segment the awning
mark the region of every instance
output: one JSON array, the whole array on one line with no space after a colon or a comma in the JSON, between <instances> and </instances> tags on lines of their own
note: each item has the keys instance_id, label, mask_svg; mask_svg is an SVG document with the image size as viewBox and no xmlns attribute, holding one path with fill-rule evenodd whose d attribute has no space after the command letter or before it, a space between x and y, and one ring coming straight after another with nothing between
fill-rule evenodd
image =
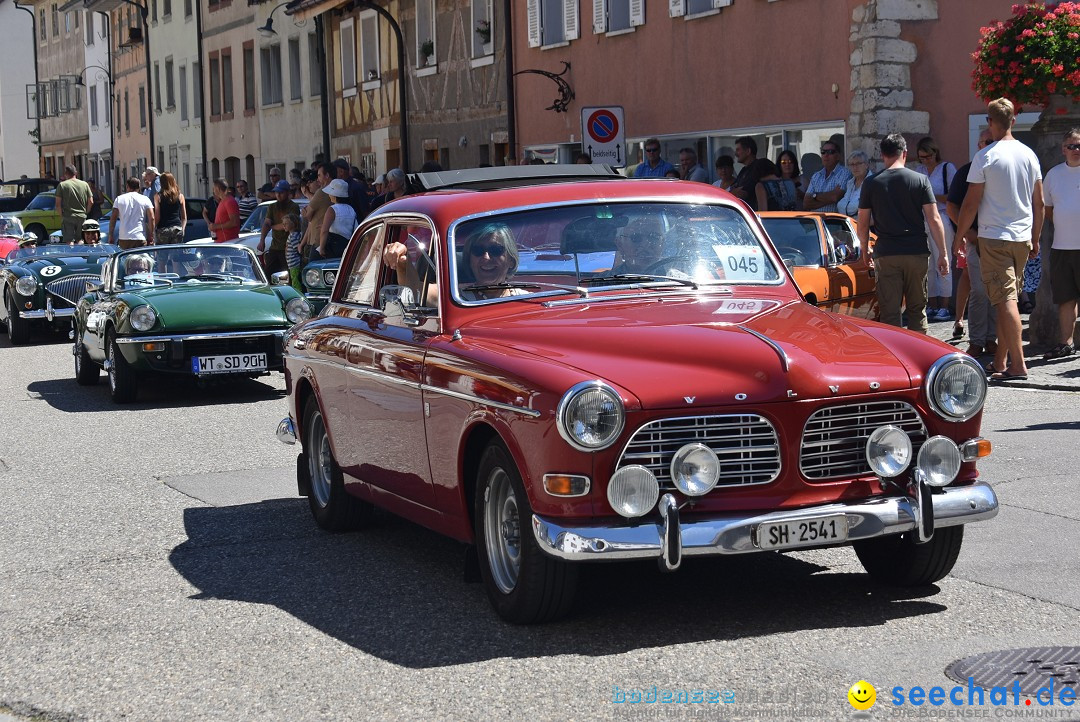
<instances>
[{"instance_id":1,"label":"awning","mask_svg":"<svg viewBox=\"0 0 1080 722\"><path fill-rule=\"evenodd\" d=\"M306 20L317 16L344 5L348 4L352 0L294 0L289 2L285 9L285 14L299 20Z\"/></svg>"},{"instance_id":2,"label":"awning","mask_svg":"<svg viewBox=\"0 0 1080 722\"><path fill-rule=\"evenodd\" d=\"M142 10L144 6L139 3L133 2L125 2L125 0L82 0L82 4L85 9L94 12L103 12L107 13L111 11L119 8L126 4L135 5L137 9Z\"/></svg>"}]
</instances>

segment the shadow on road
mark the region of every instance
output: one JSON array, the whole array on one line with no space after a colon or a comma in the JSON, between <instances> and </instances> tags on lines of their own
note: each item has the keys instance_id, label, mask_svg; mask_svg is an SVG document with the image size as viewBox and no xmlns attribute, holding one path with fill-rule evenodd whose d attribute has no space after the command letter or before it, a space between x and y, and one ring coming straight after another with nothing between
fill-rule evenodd
<instances>
[{"instance_id":1,"label":"shadow on road","mask_svg":"<svg viewBox=\"0 0 1080 722\"><path fill-rule=\"evenodd\" d=\"M411 668L428 668L508 657L519 658L565 654L605 656L637 649L708 640L731 640L819 627L844 630L945 611L944 605L917 598L937 594L937 587L897 591L876 586L863 574L817 574L824 568L780 554L761 554L728 559L687 560L677 574L661 574L653 562L588 566L583 574L575 616L562 623L522 628L502 622L490 608L483 587L463 580L464 546L397 518L381 516L373 527L350 536L321 533L311 520L305 499L278 499L237 506L190 508L185 511L186 541L169 554L174 568L201 591L195 598L232 600L276 606L322 633L389 662Z\"/></svg>"},{"instance_id":2,"label":"shadow on road","mask_svg":"<svg viewBox=\"0 0 1080 722\"><path fill-rule=\"evenodd\" d=\"M284 397L284 390L276 388L257 379L236 379L201 383L190 377L162 375L146 377L140 381L137 402L119 406L111 400L107 379L103 373L97 386L79 386L73 377L35 381L27 385L27 394L45 401L58 410L65 412L98 412L122 409L159 408L188 408L225 403L252 403Z\"/></svg>"}]
</instances>

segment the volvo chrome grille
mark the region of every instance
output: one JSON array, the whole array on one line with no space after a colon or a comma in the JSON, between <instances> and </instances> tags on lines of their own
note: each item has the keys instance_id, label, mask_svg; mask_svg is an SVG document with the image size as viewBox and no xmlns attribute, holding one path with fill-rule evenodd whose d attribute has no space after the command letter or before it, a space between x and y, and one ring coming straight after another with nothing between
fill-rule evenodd
<instances>
[{"instance_id":1,"label":"volvo chrome grille","mask_svg":"<svg viewBox=\"0 0 1080 722\"><path fill-rule=\"evenodd\" d=\"M670 474L670 463L676 451L684 445L695 442L705 444L717 454L720 462L720 478L717 486L742 486L768 483L776 479L780 470L780 459L778 437L771 423L762 417L754 414L735 414L674 418L657 420L644 425L635 432L623 452L617 466L639 464L648 468L657 478L663 490L674 490Z\"/></svg>"},{"instance_id":2,"label":"volvo chrome grille","mask_svg":"<svg viewBox=\"0 0 1080 722\"><path fill-rule=\"evenodd\" d=\"M804 427L800 451L800 469L804 477L813 481L873 474L865 458L865 446L870 434L878 427L889 424L897 426L907 433L916 453L926 438L926 429L918 412L908 403L901 401L877 401L868 403L834 406L821 409L811 416Z\"/></svg>"},{"instance_id":3,"label":"volvo chrome grille","mask_svg":"<svg viewBox=\"0 0 1080 722\"><path fill-rule=\"evenodd\" d=\"M47 292L64 301L71 306L76 306L80 298L87 293L87 282L100 280L99 275L89 274L75 274L51 281L45 284Z\"/></svg>"}]
</instances>

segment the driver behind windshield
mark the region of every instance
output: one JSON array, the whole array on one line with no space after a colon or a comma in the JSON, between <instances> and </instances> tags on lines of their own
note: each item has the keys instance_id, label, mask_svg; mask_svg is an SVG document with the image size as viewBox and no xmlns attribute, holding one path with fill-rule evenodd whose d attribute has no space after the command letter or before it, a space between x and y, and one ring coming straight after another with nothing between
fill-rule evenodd
<instances>
[{"instance_id":1,"label":"driver behind windshield","mask_svg":"<svg viewBox=\"0 0 1080 722\"><path fill-rule=\"evenodd\" d=\"M611 274L622 274L645 273L660 260L664 236L659 219L652 217L642 217L628 223L615 238L615 245L618 252L616 258L622 261L612 269Z\"/></svg>"},{"instance_id":2,"label":"driver behind windshield","mask_svg":"<svg viewBox=\"0 0 1080 722\"><path fill-rule=\"evenodd\" d=\"M151 272L153 264L153 260L148 255L142 254L138 254L128 257L125 261L125 277L140 274L147 274Z\"/></svg>"}]
</instances>

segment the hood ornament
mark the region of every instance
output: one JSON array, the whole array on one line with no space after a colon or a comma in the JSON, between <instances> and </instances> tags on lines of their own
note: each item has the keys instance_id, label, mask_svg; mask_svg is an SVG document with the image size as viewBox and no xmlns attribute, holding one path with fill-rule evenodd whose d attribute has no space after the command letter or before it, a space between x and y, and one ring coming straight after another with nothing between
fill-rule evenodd
<instances>
[{"instance_id":1,"label":"hood ornament","mask_svg":"<svg viewBox=\"0 0 1080 722\"><path fill-rule=\"evenodd\" d=\"M829 388L831 392L835 395L839 393L839 386L837 385L829 385Z\"/></svg>"},{"instance_id":2,"label":"hood ornament","mask_svg":"<svg viewBox=\"0 0 1080 722\"><path fill-rule=\"evenodd\" d=\"M696 396L684 396L684 401L688 404L692 404L696 401Z\"/></svg>"}]
</instances>

